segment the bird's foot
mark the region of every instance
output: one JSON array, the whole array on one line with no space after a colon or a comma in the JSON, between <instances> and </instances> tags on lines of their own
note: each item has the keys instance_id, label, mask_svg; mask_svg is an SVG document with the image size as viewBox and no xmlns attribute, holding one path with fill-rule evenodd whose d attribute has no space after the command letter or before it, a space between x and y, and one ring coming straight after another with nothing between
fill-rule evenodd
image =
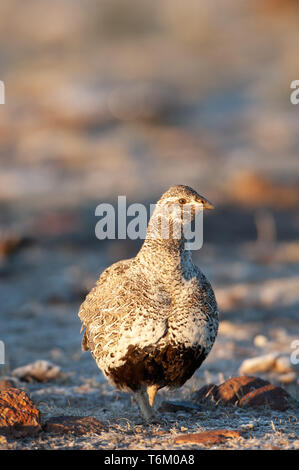
<instances>
[{"instance_id":1,"label":"bird's foot","mask_svg":"<svg viewBox=\"0 0 299 470\"><path fill-rule=\"evenodd\" d=\"M141 391L136 392L135 397L136 395L136 400L139 406L141 414L143 418L146 423L152 423L156 418L156 417L155 413L152 407L150 406L147 394L144 390L139 390Z\"/></svg>"}]
</instances>

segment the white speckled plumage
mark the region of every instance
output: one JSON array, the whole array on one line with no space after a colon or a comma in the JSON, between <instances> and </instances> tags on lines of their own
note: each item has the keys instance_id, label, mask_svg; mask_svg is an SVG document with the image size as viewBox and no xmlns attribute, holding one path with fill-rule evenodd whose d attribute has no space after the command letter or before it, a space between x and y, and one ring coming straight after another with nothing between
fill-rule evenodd
<instances>
[{"instance_id":1,"label":"white speckled plumage","mask_svg":"<svg viewBox=\"0 0 299 470\"><path fill-rule=\"evenodd\" d=\"M179 201L180 211L189 205L195 210L212 207L210 203L192 189L186 186L178 185L169 189L158 202L149 224L147 237L141 249L135 258L120 261L107 268L99 278L96 285L87 296L80 308L79 315L85 329L82 345L84 350L90 349L99 367L108 379L118 387L135 392L143 415L147 418L151 415L144 397L144 390L149 387L180 386L189 378L210 352L217 334L219 318L217 305L211 285L199 268L193 264L191 252L184 250L185 237L164 239L160 236L161 220L161 207ZM182 223L181 212L177 218L175 213L170 226Z\"/></svg>"}]
</instances>

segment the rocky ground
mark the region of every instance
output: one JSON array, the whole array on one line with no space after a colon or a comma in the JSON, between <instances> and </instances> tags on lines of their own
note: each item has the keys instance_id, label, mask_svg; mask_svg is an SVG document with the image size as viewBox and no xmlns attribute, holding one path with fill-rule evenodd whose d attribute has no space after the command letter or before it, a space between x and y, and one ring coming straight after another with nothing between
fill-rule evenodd
<instances>
[{"instance_id":1,"label":"rocky ground","mask_svg":"<svg viewBox=\"0 0 299 470\"><path fill-rule=\"evenodd\" d=\"M102 267L96 250L71 247L65 242L51 247L33 244L22 249L3 264L1 273L2 323L1 335L5 342L6 365L1 367L2 376L10 376L13 385L26 391L40 411L43 426L52 418L59 416L95 417L102 425L99 429L88 422L82 431L67 432L68 424L56 434L42 430L33 437L11 437L1 442L2 448L17 449L79 448L86 449L168 449L191 448L270 448L298 449L298 406L294 401L285 409L272 409L268 405L256 406L224 406L216 401L200 403L196 396L196 391L206 384L219 384L232 377L240 376L240 367L247 359L262 356L261 364L247 365L248 375L262 377L277 386L282 386L293 398L298 399L298 371L288 363L292 350L291 343L298 338L298 296L296 270L293 262L264 264L254 258L254 244L224 250L207 244L196 256L197 262L207 274L214 285L221 311L221 322L217 341L209 357L197 373L178 391L160 391L157 403L161 420L157 424L145 425L140 418L136 403L129 394L117 391L106 382L89 354L80 351L80 323L77 317L78 307L87 290L93 283ZM183 435L221 429L232 430L240 433L213 444L200 441L192 443L175 440ZM56 369L44 367L36 373L17 368L38 360L46 360L56 365ZM277 357L287 359L279 369L275 363ZM277 246L282 256L288 245ZM107 246L106 263L110 252L113 248ZM175 402L176 406L165 405L168 401ZM123 251L127 242L122 242Z\"/></svg>"}]
</instances>

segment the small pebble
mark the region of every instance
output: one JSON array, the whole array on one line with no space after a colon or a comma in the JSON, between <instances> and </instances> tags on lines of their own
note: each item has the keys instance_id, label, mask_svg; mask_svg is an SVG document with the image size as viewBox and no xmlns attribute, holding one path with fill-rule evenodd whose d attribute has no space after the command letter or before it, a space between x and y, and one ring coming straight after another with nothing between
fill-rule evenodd
<instances>
[{"instance_id":1,"label":"small pebble","mask_svg":"<svg viewBox=\"0 0 299 470\"><path fill-rule=\"evenodd\" d=\"M276 360L279 355L278 353L271 353L269 354L248 359L247 359L242 363L240 368L239 370L241 375L246 374L250 374L258 372L265 372L273 369Z\"/></svg>"},{"instance_id":2,"label":"small pebble","mask_svg":"<svg viewBox=\"0 0 299 470\"><path fill-rule=\"evenodd\" d=\"M287 373L279 375L278 380L282 383L286 384L293 383L296 379L296 373L294 372L291 372Z\"/></svg>"},{"instance_id":3,"label":"small pebble","mask_svg":"<svg viewBox=\"0 0 299 470\"><path fill-rule=\"evenodd\" d=\"M254 342L253 340L255 346L262 348L263 347L267 344L268 340L264 335L257 335L256 337L255 335Z\"/></svg>"}]
</instances>

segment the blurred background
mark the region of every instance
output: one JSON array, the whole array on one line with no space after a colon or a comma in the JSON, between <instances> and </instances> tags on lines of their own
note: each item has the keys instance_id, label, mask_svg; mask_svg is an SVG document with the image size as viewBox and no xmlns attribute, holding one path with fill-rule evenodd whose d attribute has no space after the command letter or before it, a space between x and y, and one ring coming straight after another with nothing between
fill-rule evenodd
<instances>
[{"instance_id":1,"label":"blurred background","mask_svg":"<svg viewBox=\"0 0 299 470\"><path fill-rule=\"evenodd\" d=\"M154 203L172 184L188 184L212 201L218 209L204 219L204 247L195 254L195 260L212 282L221 311L221 327L213 352L193 380L205 383L236 375L243 360L270 353L290 355L292 341L299 338L298 322L299 296L299 157L299 108L290 103L291 81L299 79L298 28L299 3L295 0L227 0L174 2L170 0L44 0L2 0L0 7L0 35L1 39L0 78L5 83L6 101L0 108L0 275L1 317L0 338L6 345L6 366L1 366L0 373L8 375L16 367L41 359L53 361L69 374L70 387L100 376L90 355L80 353L80 325L77 315L79 305L102 271L113 262L136 254L141 241L120 240L100 241L95 238L95 207L102 202L115 203L118 195L126 195L129 202ZM297 372L290 371L288 378L268 369L263 375L297 393Z\"/></svg>"}]
</instances>

